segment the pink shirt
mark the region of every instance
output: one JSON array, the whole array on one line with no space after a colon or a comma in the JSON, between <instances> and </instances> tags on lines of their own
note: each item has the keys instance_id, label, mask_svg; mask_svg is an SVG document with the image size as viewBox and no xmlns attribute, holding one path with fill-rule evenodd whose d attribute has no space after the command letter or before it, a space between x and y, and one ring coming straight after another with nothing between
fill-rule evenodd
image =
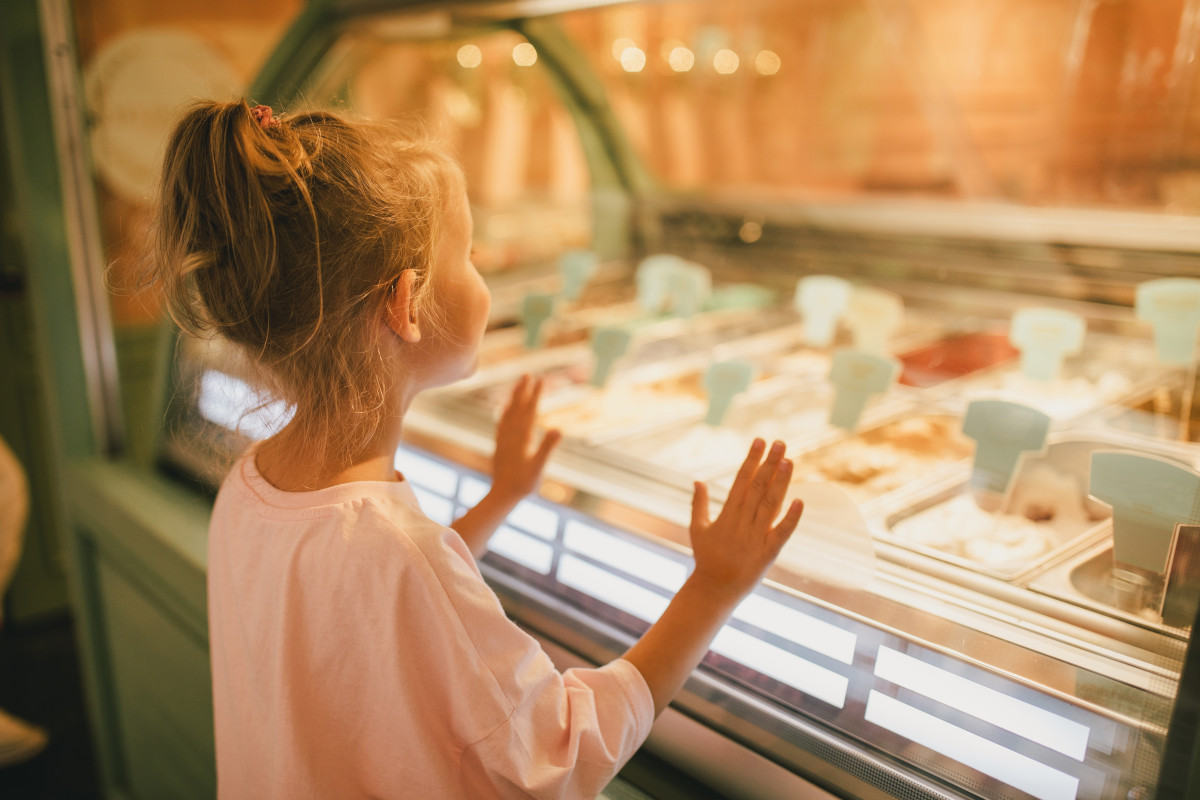
<instances>
[{"instance_id":1,"label":"pink shirt","mask_svg":"<svg viewBox=\"0 0 1200 800\"><path fill-rule=\"evenodd\" d=\"M654 703L643 678L631 663L619 659L601 668L557 671L535 640L508 620L459 534L424 517L407 482L357 482L301 494L276 490L257 472L252 454L239 460L218 494L209 530L208 599L219 798L288 798L583 798L596 796L650 733Z\"/></svg>"}]
</instances>

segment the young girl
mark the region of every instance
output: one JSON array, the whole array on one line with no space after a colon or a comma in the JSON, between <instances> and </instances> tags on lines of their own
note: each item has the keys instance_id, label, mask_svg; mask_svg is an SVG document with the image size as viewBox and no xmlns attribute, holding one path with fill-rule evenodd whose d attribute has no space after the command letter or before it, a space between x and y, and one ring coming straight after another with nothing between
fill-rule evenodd
<instances>
[{"instance_id":1,"label":"young girl","mask_svg":"<svg viewBox=\"0 0 1200 800\"><path fill-rule=\"evenodd\" d=\"M393 126L312 111L275 119L268 107L209 102L191 108L170 137L165 158L153 267L177 321L191 332L215 332L236 344L258 365L265 388L292 404L294 415L283 430L242 456L227 478L213 508L209 539L208 596L219 795L223 798L586 798L598 794L646 737L654 718L682 685L738 602L756 586L801 516L797 502L776 525L792 469L781 444L754 443L718 519L709 521L706 488L696 484L691 529L696 567L660 620L622 658L598 669L557 671L535 641L509 620L475 565L494 529L535 486L559 435L534 436L539 381L520 380L498 425L491 491L449 529L424 517L405 478L392 469L404 413L417 392L470 374L488 317L489 291L470 262L472 226L461 170L438 146Z\"/></svg>"}]
</instances>

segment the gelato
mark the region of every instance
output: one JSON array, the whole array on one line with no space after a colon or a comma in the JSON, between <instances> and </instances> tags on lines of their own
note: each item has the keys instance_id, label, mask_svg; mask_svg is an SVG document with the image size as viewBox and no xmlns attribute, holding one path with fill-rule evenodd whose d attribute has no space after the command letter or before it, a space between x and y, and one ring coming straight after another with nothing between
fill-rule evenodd
<instances>
[{"instance_id":1,"label":"gelato","mask_svg":"<svg viewBox=\"0 0 1200 800\"><path fill-rule=\"evenodd\" d=\"M932 470L961 462L970 457L974 448L973 442L960 433L961 419L952 416L927 415L907 418L865 431L797 458L793 482L828 481L839 485L860 503L912 483L929 475Z\"/></svg>"}]
</instances>

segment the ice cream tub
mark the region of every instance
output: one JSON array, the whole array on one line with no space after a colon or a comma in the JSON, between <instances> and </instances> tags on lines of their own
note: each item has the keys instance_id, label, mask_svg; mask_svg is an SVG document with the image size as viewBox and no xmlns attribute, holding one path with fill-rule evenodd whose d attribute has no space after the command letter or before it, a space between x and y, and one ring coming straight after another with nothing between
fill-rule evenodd
<instances>
[{"instance_id":1,"label":"ice cream tub","mask_svg":"<svg viewBox=\"0 0 1200 800\"><path fill-rule=\"evenodd\" d=\"M950 413L932 412L915 413L910 406L879 417L877 424L865 426L861 432L839 438L825 437L824 441L807 452L795 454L793 483L828 482L837 485L864 507L864 513L870 516L876 506L888 504L891 497L906 494L939 478L963 477L975 444L961 432L961 417Z\"/></svg>"},{"instance_id":2,"label":"ice cream tub","mask_svg":"<svg viewBox=\"0 0 1200 800\"><path fill-rule=\"evenodd\" d=\"M1059 373L1046 381L1026 375L1013 361L1002 367L959 378L939 388L950 402L969 402L976 399L1004 399L1035 407L1058 422L1074 420L1144 392L1145 388L1161 382L1166 370L1156 365L1151 343L1090 333L1081 353L1065 361Z\"/></svg>"},{"instance_id":3,"label":"ice cream tub","mask_svg":"<svg viewBox=\"0 0 1200 800\"><path fill-rule=\"evenodd\" d=\"M980 508L966 481L945 484L886 517L886 526L878 535L895 544L1003 580L1016 581L1092 541L1110 527L1111 509L1088 495L1091 452L1115 447L1111 440L1060 435L1052 439L1045 453L1025 457L1019 467L1003 506L993 513Z\"/></svg>"}]
</instances>

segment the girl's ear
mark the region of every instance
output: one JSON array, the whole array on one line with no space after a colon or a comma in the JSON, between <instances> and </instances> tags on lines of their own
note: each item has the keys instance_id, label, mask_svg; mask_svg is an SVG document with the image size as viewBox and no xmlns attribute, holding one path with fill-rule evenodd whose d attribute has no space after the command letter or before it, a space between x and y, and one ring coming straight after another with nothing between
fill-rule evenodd
<instances>
[{"instance_id":1,"label":"girl's ear","mask_svg":"<svg viewBox=\"0 0 1200 800\"><path fill-rule=\"evenodd\" d=\"M406 269L401 272L386 304L386 321L389 328L397 335L409 343L418 343L422 337L413 300L416 275L414 270Z\"/></svg>"}]
</instances>

